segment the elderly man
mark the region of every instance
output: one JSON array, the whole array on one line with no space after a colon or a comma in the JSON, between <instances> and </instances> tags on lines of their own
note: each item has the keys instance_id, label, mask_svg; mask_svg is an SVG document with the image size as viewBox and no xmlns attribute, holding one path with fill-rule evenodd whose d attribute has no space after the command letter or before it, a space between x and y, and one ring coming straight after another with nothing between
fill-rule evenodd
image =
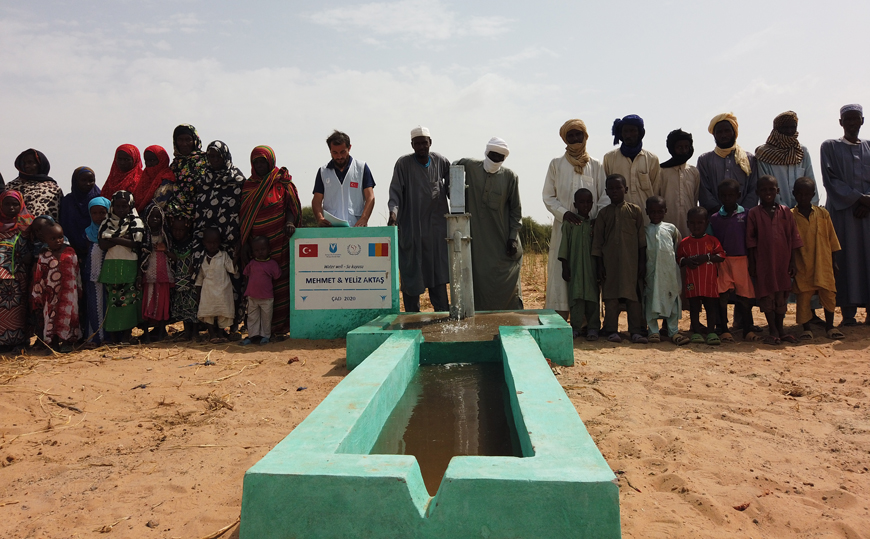
<instances>
[{"instance_id":1,"label":"elderly man","mask_svg":"<svg viewBox=\"0 0 870 539\"><path fill-rule=\"evenodd\" d=\"M724 179L735 179L740 186L741 196L737 203L744 207L747 211L758 204L758 196L756 192L758 173L756 158L750 153L743 150L736 142L738 134L738 124L735 116L731 113L724 113L714 117L708 127L709 133L713 135L716 146L713 151L702 154L698 159L697 165L700 175L699 204L707 209L711 215L720 209L721 204L718 198L718 186Z\"/></svg>"},{"instance_id":2,"label":"elderly man","mask_svg":"<svg viewBox=\"0 0 870 539\"><path fill-rule=\"evenodd\" d=\"M549 246L546 299L545 308L555 310L567 320L569 313L569 304L567 282L561 278L561 263L557 257L562 238L562 226L563 220L580 225L581 219L575 212L573 204L575 192L581 188L587 188L593 195L593 206L589 216L594 219L600 209L610 204L610 200L605 191L605 175L603 167L599 161L591 157L587 151L588 133L585 123L579 119L570 119L561 126L559 135L565 145L565 151L562 156L552 159L549 165L542 191L543 202L554 218Z\"/></svg>"},{"instance_id":3,"label":"elderly man","mask_svg":"<svg viewBox=\"0 0 870 539\"><path fill-rule=\"evenodd\" d=\"M475 310L504 310L521 309L520 273L522 261L522 248L518 235L523 222L517 174L501 165L509 154L509 148L504 140L494 136L487 144L483 160L461 159L454 164L464 166L466 175L466 209L470 213L472 264Z\"/></svg>"},{"instance_id":4,"label":"elderly man","mask_svg":"<svg viewBox=\"0 0 870 539\"><path fill-rule=\"evenodd\" d=\"M765 144L758 147L755 154L758 166L759 176L768 175L776 177L780 192L776 198L776 202L792 208L796 206L796 201L793 195L793 190L795 182L798 178L807 177L815 181L810 155L806 147L800 144L797 131L798 119L797 114L792 111L786 111L776 116L773 121L773 128ZM812 204L818 204L819 199L818 188L812 200Z\"/></svg>"},{"instance_id":5,"label":"elderly man","mask_svg":"<svg viewBox=\"0 0 870 539\"><path fill-rule=\"evenodd\" d=\"M857 305L870 306L870 231L870 142L857 138L864 121L862 106L851 103L840 108L840 122L844 133L842 138L827 140L821 144L821 162L823 182L827 193L826 207L841 243L842 250L835 254L840 271L836 276L837 304L841 309L844 325L856 325Z\"/></svg>"},{"instance_id":6,"label":"elderly man","mask_svg":"<svg viewBox=\"0 0 870 539\"><path fill-rule=\"evenodd\" d=\"M661 165L660 195L665 199L667 209L664 221L675 225L683 238L691 235L687 225L687 214L689 209L698 205L700 176L697 168L686 163L693 155L693 139L691 134L678 129L670 132L667 137L666 142L667 148L672 157Z\"/></svg>"},{"instance_id":7,"label":"elderly man","mask_svg":"<svg viewBox=\"0 0 870 539\"><path fill-rule=\"evenodd\" d=\"M312 209L319 226L332 226L323 214L324 210L339 219L346 221L350 226L366 227L373 210L375 201L373 190L375 184L370 169L365 162L353 159L350 154L351 145L349 135L336 130L326 139L332 158L330 162L318 169L313 192Z\"/></svg>"},{"instance_id":8,"label":"elderly man","mask_svg":"<svg viewBox=\"0 0 870 539\"><path fill-rule=\"evenodd\" d=\"M603 161L605 176L613 174L621 174L626 180L626 190L625 201L646 208L646 199L659 193L660 162L657 156L647 150L643 149L642 141L645 135L644 122L639 115L628 115L621 119L615 119L612 128L612 134L614 138L614 145L622 143L619 147L605 154ZM644 213L645 224L649 223L649 217Z\"/></svg>"},{"instance_id":9,"label":"elderly man","mask_svg":"<svg viewBox=\"0 0 870 539\"><path fill-rule=\"evenodd\" d=\"M428 129L419 125L411 131L411 145L413 153L400 157L396 162L390 188L388 225L397 225L399 242L398 248L401 286L405 312L420 312L420 295L428 288L430 300L436 312L445 312L449 310L449 305L446 285L449 281L449 274L446 235L447 229L445 214L449 212L447 198L450 164L449 160L440 154L430 151L432 140Z\"/></svg>"}]
</instances>

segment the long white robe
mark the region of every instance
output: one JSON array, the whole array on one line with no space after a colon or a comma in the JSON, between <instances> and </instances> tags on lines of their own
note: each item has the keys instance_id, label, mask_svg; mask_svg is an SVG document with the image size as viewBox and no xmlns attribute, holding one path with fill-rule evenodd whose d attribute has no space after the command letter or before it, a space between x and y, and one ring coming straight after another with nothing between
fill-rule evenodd
<instances>
[{"instance_id":1,"label":"long white robe","mask_svg":"<svg viewBox=\"0 0 870 539\"><path fill-rule=\"evenodd\" d=\"M665 199L667 206L667 211L663 220L676 226L682 237L690 235L687 224L687 213L689 209L698 205L700 174L696 167L684 163L676 167L662 168L660 174L660 189L658 195Z\"/></svg>"},{"instance_id":2,"label":"long white robe","mask_svg":"<svg viewBox=\"0 0 870 539\"><path fill-rule=\"evenodd\" d=\"M546 176L542 194L544 204L554 217L549 247L547 287L545 308L560 311L569 311L567 283L561 278L561 262L557 259L562 237L562 224L564 213L568 211L576 212L574 205L574 193L582 187L592 191L593 207L589 216L594 219L597 215L600 209L610 204L610 199L605 193L605 172L599 161L591 158L584 168L582 174L577 173L564 155L551 161Z\"/></svg>"}]
</instances>

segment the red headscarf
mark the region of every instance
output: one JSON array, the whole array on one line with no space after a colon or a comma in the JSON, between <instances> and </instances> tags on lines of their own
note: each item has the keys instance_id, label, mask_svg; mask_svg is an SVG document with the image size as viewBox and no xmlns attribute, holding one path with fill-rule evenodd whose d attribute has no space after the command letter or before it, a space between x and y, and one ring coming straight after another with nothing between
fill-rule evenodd
<instances>
[{"instance_id":1,"label":"red headscarf","mask_svg":"<svg viewBox=\"0 0 870 539\"><path fill-rule=\"evenodd\" d=\"M0 193L0 231L6 232L15 231L25 233L33 220L33 216L29 212L26 207L22 195L18 191L12 190L8 190ZM17 199L20 205L19 213L15 216L9 216L3 211L2 202L9 197Z\"/></svg>"},{"instance_id":2,"label":"red headscarf","mask_svg":"<svg viewBox=\"0 0 870 539\"><path fill-rule=\"evenodd\" d=\"M122 172L114 159L108 178L101 190L101 195L110 200L115 192L123 190L132 193L138 186L143 170L139 149L135 146L130 144L123 144L117 148L116 153L122 151L131 157L133 161L133 168L126 172Z\"/></svg>"},{"instance_id":3,"label":"red headscarf","mask_svg":"<svg viewBox=\"0 0 870 539\"><path fill-rule=\"evenodd\" d=\"M175 182L176 178L174 173L170 168L170 159L167 152L162 146L157 145L153 145L146 148L144 152L149 152L154 153L158 160L158 165L151 167L146 167L132 193L136 202L136 207L140 215L144 210L153 200L156 191L164 181Z\"/></svg>"}]
</instances>

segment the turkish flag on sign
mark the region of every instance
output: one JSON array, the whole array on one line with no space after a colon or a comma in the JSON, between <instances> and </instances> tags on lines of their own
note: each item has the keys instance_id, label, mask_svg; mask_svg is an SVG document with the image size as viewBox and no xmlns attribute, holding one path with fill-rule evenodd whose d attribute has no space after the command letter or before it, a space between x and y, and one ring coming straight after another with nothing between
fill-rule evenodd
<instances>
[{"instance_id":1,"label":"turkish flag on sign","mask_svg":"<svg viewBox=\"0 0 870 539\"><path fill-rule=\"evenodd\" d=\"M318 257L318 244L299 244L299 257Z\"/></svg>"}]
</instances>

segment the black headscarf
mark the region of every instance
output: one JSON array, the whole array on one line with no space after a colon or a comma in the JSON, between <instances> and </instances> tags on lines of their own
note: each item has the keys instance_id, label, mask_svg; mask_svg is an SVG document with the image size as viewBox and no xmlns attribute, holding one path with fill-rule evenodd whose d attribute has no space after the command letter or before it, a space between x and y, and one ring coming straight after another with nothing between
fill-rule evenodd
<instances>
[{"instance_id":1,"label":"black headscarf","mask_svg":"<svg viewBox=\"0 0 870 539\"><path fill-rule=\"evenodd\" d=\"M48 175L50 168L50 164L46 156L41 151L31 148L21 153L16 159L14 164L19 173L19 178L27 180L40 182L45 181L56 181ZM37 174L31 175L23 172L23 159L28 155L33 155L37 161L38 169Z\"/></svg>"},{"instance_id":2,"label":"black headscarf","mask_svg":"<svg viewBox=\"0 0 870 539\"><path fill-rule=\"evenodd\" d=\"M682 131L681 129L677 129L670 132L667 137L666 142L667 148L672 157L668 160L660 164L660 168L670 168L679 166L687 162L692 157L694 150L693 146L687 155L676 156L674 153L674 149L677 142L687 140L691 145L693 142L692 134Z\"/></svg>"}]
</instances>

